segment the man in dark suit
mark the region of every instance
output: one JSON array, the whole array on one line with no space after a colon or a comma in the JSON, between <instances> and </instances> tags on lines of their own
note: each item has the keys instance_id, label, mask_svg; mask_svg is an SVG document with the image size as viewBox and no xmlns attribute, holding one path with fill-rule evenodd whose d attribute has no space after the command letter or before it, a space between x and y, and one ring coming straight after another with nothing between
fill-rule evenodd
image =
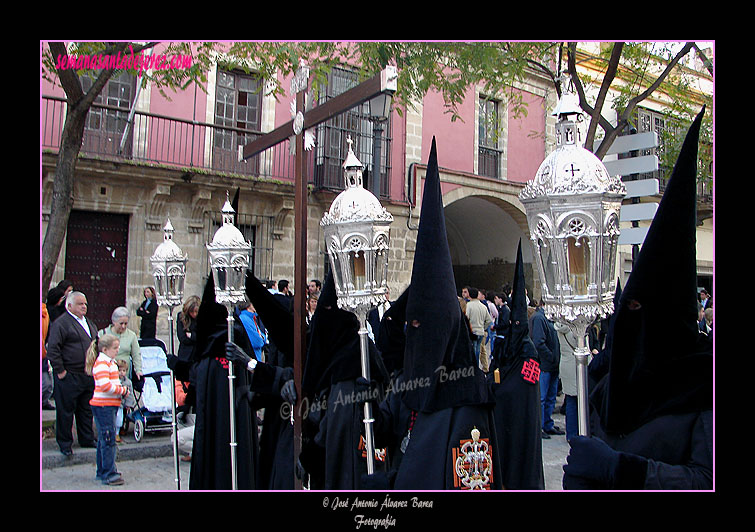
<instances>
[{"instance_id":1,"label":"man in dark suit","mask_svg":"<svg viewBox=\"0 0 755 532\"><path fill-rule=\"evenodd\" d=\"M289 281L284 279L278 280L278 292L274 293L274 297L279 301L284 308L291 312L293 311L293 293L289 286Z\"/></svg>"},{"instance_id":2,"label":"man in dark suit","mask_svg":"<svg viewBox=\"0 0 755 532\"><path fill-rule=\"evenodd\" d=\"M72 454L72 427L75 416L79 445L83 447L96 447L96 442L93 427L93 416L89 402L94 392L94 378L85 373L86 354L92 340L96 338L97 330L93 322L86 317L87 307L86 297L83 293L74 291L67 297L65 305L66 311L51 324L48 336L47 357L52 368L54 381L54 396L56 407L56 439L61 452L68 457Z\"/></svg>"}]
</instances>

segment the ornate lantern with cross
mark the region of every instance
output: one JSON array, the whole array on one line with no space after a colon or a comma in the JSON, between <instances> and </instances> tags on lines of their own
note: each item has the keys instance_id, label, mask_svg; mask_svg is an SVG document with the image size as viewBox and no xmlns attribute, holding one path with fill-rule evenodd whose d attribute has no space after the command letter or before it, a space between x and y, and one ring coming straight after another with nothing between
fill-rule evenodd
<instances>
[{"instance_id":1,"label":"ornate lantern with cross","mask_svg":"<svg viewBox=\"0 0 755 532\"><path fill-rule=\"evenodd\" d=\"M362 375L369 383L370 371L366 322L368 313L373 307L382 302L388 289L387 282L389 244L389 230L393 217L373 194L363 187L362 176L363 165L356 157L351 147L352 141L348 138L349 152L343 165L345 176L345 189L335 199L321 220L327 249L329 255L339 308L355 313L360 323L360 340ZM364 403L365 438L367 451L367 466L369 475L373 473L374 447L370 401Z\"/></svg>"},{"instance_id":2,"label":"ornate lantern with cross","mask_svg":"<svg viewBox=\"0 0 755 532\"><path fill-rule=\"evenodd\" d=\"M565 90L553 114L558 117L556 127L556 148L541 164L533 180L529 181L518 196L525 207L546 316L570 327L578 341L576 350L578 395L579 434L589 435L587 416L587 365L590 350L585 345L585 336L590 325L599 317L604 317L613 313L613 298L616 286L615 266L619 234L619 218L621 202L626 193L623 183L618 178L610 176L602 162L593 154L583 147L582 114L576 94Z\"/></svg>"},{"instance_id":3,"label":"ornate lantern with cross","mask_svg":"<svg viewBox=\"0 0 755 532\"><path fill-rule=\"evenodd\" d=\"M251 243L245 240L240 230L233 224L233 220L235 212L226 194L226 201L222 209L222 225L216 232L211 243L205 244L209 253L212 272L215 288L216 301L226 307L228 314L228 341L233 342L234 305L243 301L246 296L245 288L246 276L251 248ZM228 365L231 465L231 473L232 489L237 490L236 433L234 379L233 363Z\"/></svg>"},{"instance_id":4,"label":"ornate lantern with cross","mask_svg":"<svg viewBox=\"0 0 755 532\"><path fill-rule=\"evenodd\" d=\"M173 239L174 229L169 218L164 227L164 241L158 245L150 259L154 282L156 299L159 306L167 307L169 311L168 316L170 327L170 348L171 354L175 354L174 345L173 308L182 304L186 272L185 269L188 256L183 252ZM172 386L171 390L174 467L175 480L177 489L180 490L180 471L178 461L178 443L176 435L177 428L176 423L175 379L174 372L170 370Z\"/></svg>"}]
</instances>

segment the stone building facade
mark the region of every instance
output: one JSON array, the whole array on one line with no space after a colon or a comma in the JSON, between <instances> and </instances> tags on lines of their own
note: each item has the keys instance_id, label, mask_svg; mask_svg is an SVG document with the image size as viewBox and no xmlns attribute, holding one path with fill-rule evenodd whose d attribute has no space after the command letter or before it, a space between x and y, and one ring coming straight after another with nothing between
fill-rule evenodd
<instances>
[{"instance_id":1,"label":"stone building facade","mask_svg":"<svg viewBox=\"0 0 755 532\"><path fill-rule=\"evenodd\" d=\"M238 225L253 247L252 268L260 280L294 280L294 170L287 140L253 161L238 164L236 148L290 120L290 98L278 98L244 87L256 81L246 73L225 71L218 67L210 71L203 91L192 86L168 95L125 78L112 81L92 110L75 174L73 214L52 281L71 278L88 296L97 327L107 326L113 307L124 304L134 314L129 326L138 331L137 309L143 299L143 288L152 284L149 258L163 238L163 227L170 218L176 242L188 256L185 295L201 294L210 269L206 248L220 222L220 211L227 197L239 190ZM525 215L517 195L555 145L553 110L557 96L550 80L532 71L516 88L528 104L527 116L514 116L504 99L472 86L459 110L463 120L452 122L444 110L441 96L432 92L399 114L394 109L384 139L380 201L392 214L389 284L392 298L398 297L410 282L425 167L432 139L436 137L448 234L458 291L465 284L498 292L512 277L518 241L522 240L528 291L537 298L539 291ZM372 129L356 110L315 130L315 146L308 154L307 279L324 279L329 267L319 221L343 186L338 171L344 159L346 135L353 135L368 176L372 169ZM45 233L49 219L53 178L65 105L62 90L44 81L41 90L41 236ZM161 312L157 330L167 336L167 313ZM491 116L500 125L494 135L486 125ZM621 250L624 261L631 250Z\"/></svg>"}]
</instances>

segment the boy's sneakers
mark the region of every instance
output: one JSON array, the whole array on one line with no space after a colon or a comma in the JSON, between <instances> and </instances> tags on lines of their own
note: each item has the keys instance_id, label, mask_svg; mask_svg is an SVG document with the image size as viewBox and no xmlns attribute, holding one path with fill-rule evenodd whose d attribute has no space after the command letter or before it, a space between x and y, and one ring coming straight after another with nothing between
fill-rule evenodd
<instances>
[{"instance_id":1,"label":"boy's sneakers","mask_svg":"<svg viewBox=\"0 0 755 532\"><path fill-rule=\"evenodd\" d=\"M116 476L112 477L108 480L103 482L105 484L110 486L123 485L125 482L121 475Z\"/></svg>"}]
</instances>

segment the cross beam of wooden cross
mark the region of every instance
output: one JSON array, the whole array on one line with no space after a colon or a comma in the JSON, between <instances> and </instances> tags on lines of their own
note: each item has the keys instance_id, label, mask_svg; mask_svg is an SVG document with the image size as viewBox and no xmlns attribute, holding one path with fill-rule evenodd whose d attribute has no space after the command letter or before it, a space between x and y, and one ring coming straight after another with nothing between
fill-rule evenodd
<instances>
[{"instance_id":1,"label":"cross beam of wooden cross","mask_svg":"<svg viewBox=\"0 0 755 532\"><path fill-rule=\"evenodd\" d=\"M397 85L397 75L395 67L389 66L374 77L339 95L303 113L304 120L302 129L309 129L369 100L383 92L395 92ZM247 144L243 147L240 157L245 160L289 138L293 134L294 118L279 127Z\"/></svg>"},{"instance_id":2,"label":"cross beam of wooden cross","mask_svg":"<svg viewBox=\"0 0 755 532\"><path fill-rule=\"evenodd\" d=\"M309 69L303 64L294 77L291 88L296 95L296 106L295 115L293 119L246 145L240 150L239 158L245 160L291 137L293 132L295 139L295 161L294 214L295 218L294 283L294 381L297 394L297 404L293 405L294 445L294 472L301 449L302 425L302 384L304 357L306 352L305 295L308 286L306 278L307 266L306 256L307 248L307 182L305 178L304 131L330 119L384 92L395 92L397 87L397 75L395 67L388 67L372 78L310 110L305 112L305 93L308 83ZM302 490L302 480L294 477L295 490Z\"/></svg>"}]
</instances>

